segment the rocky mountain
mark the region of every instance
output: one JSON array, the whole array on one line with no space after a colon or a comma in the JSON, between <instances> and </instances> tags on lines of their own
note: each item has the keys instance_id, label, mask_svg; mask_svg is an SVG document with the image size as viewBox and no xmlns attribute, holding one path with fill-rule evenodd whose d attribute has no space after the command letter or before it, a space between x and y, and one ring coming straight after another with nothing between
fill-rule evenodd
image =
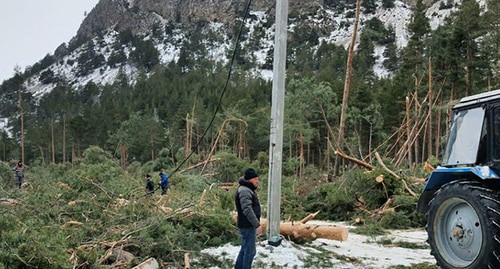
<instances>
[{"instance_id":1,"label":"rocky mountain","mask_svg":"<svg viewBox=\"0 0 500 269\"><path fill-rule=\"evenodd\" d=\"M63 82L78 88L90 82L101 84L108 84L114 81L119 74L123 73L133 80L140 73L150 73L156 64L167 65L173 61L178 61L182 53L191 54L187 45L193 42L193 38L199 39L203 45L205 54L197 57L207 57L218 62L228 62L228 50L232 49L237 24L243 17L247 1L239 0L101 0L87 16L73 39L55 50L54 54L43 59L27 70L28 78L25 83L25 88L35 96L40 96L54 88L59 83ZM346 47L352 34L355 0L316 0L312 1L290 0L289 5L289 42L302 42L306 39L313 40L312 45L316 46L322 42L332 43ZM243 50L249 55L247 61L253 61L254 74L269 78L272 60L274 9L275 1L253 0L250 5L249 16L245 23L245 39L241 45ZM383 0L385 1L363 1L362 11L359 31L363 33L366 23L375 18L383 23L384 27L395 35L395 42L398 49L405 47L408 39L407 26L412 16L412 6L415 1ZM444 18L460 5L461 1L439 0L428 3L427 15L434 29L443 22ZM376 43L374 53L376 60L375 73L379 76L386 76L391 73L383 67L384 55L387 47ZM483 5L485 0L479 0Z\"/></svg>"}]
</instances>

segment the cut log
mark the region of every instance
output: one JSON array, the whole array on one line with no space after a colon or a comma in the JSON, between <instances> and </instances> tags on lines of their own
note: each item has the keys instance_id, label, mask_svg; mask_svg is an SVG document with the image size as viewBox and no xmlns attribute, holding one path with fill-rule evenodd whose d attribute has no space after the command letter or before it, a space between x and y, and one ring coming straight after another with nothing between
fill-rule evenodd
<instances>
[{"instance_id":1,"label":"cut log","mask_svg":"<svg viewBox=\"0 0 500 269\"><path fill-rule=\"evenodd\" d=\"M435 168L427 162L424 163L424 169L427 171L425 172L431 173Z\"/></svg>"},{"instance_id":2,"label":"cut log","mask_svg":"<svg viewBox=\"0 0 500 269\"><path fill-rule=\"evenodd\" d=\"M190 262L189 253L185 253L184 256L184 260L185 264L184 268L186 269L190 269Z\"/></svg>"},{"instance_id":3,"label":"cut log","mask_svg":"<svg viewBox=\"0 0 500 269\"><path fill-rule=\"evenodd\" d=\"M0 205L13 206L14 206L18 204L18 201L13 199L7 198L0 198Z\"/></svg>"},{"instance_id":4,"label":"cut log","mask_svg":"<svg viewBox=\"0 0 500 269\"><path fill-rule=\"evenodd\" d=\"M154 258L150 258L140 264L132 268L133 269L158 269L159 267L159 265L156 259Z\"/></svg>"},{"instance_id":5,"label":"cut log","mask_svg":"<svg viewBox=\"0 0 500 269\"><path fill-rule=\"evenodd\" d=\"M354 219L354 223L355 225L359 225L364 224L364 220L361 218L358 217Z\"/></svg>"},{"instance_id":6,"label":"cut log","mask_svg":"<svg viewBox=\"0 0 500 269\"><path fill-rule=\"evenodd\" d=\"M301 238L310 240L314 240L318 238L333 239L331 240L343 241L347 240L348 236L348 232L347 228L338 226L330 225L319 225L305 224L309 221L315 217L320 211L312 213L307 216L299 221L289 221L280 223L280 234L283 235L292 237L293 239L297 239ZM267 226L267 219L261 218L260 223L264 232ZM237 214L232 214L231 218L234 223L237 219Z\"/></svg>"},{"instance_id":7,"label":"cut log","mask_svg":"<svg viewBox=\"0 0 500 269\"><path fill-rule=\"evenodd\" d=\"M339 241L343 241L347 240L348 236L348 232L347 228L343 227L326 225L319 225L307 224L300 222L284 222L280 223L280 234L291 237L294 239L301 239L314 240L318 238L330 239ZM264 231L267 226L267 219L261 219L261 225Z\"/></svg>"}]
</instances>

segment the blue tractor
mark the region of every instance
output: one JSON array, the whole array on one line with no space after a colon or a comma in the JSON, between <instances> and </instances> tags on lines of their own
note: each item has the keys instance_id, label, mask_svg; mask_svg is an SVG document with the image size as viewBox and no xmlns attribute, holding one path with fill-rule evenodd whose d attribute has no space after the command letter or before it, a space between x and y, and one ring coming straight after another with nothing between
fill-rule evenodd
<instances>
[{"instance_id":1,"label":"blue tractor","mask_svg":"<svg viewBox=\"0 0 500 269\"><path fill-rule=\"evenodd\" d=\"M442 268L465 268L469 269L500 268L500 111L500 89L463 98L453 107L453 118L446 148L442 162L430 175L418 202L418 210L426 215L427 223L426 228L432 255L436 258L437 264Z\"/></svg>"}]
</instances>

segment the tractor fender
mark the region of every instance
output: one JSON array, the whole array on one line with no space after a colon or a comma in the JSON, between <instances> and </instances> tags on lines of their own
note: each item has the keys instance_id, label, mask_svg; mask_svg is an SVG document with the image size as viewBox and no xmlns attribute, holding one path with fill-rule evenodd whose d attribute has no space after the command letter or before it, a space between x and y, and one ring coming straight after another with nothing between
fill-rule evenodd
<instances>
[{"instance_id":1,"label":"tractor fender","mask_svg":"<svg viewBox=\"0 0 500 269\"><path fill-rule=\"evenodd\" d=\"M433 171L427 180L423 191L420 196L417 207L417 210L422 213L426 213L428 204L438 189L445 184L457 180L475 180L479 181L489 179L500 178L490 167L486 166L462 167L451 167L451 168L439 166Z\"/></svg>"},{"instance_id":2,"label":"tractor fender","mask_svg":"<svg viewBox=\"0 0 500 269\"><path fill-rule=\"evenodd\" d=\"M450 168L442 167L437 167L431 174L426 182L424 190L433 189L439 189L443 185L452 181L460 179L477 180L482 180L496 178L500 178L490 167L486 166L476 166L474 167L454 167Z\"/></svg>"}]
</instances>

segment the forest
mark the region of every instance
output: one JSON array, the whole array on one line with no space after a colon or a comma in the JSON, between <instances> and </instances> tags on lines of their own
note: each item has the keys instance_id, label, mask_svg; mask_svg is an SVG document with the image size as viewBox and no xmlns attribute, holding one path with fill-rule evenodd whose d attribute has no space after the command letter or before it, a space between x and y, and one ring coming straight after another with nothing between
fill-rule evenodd
<instances>
[{"instance_id":1,"label":"forest","mask_svg":"<svg viewBox=\"0 0 500 269\"><path fill-rule=\"evenodd\" d=\"M238 48L231 73L228 65L210 61L202 40L206 38L200 29L193 29L185 43L179 60L164 67L158 64L158 53L138 36L124 32L119 41L143 48L126 60L143 68L144 73L134 81L123 73L111 85L98 85L91 82L78 89L61 80L51 92L36 97L23 89L23 84L33 73L55 59L48 57L24 72L20 72L0 86L0 115L10 119L10 130L0 132L0 244L0 268L102 268L94 266L116 263L109 254L119 246L135 255L135 264L148 257L157 257L166 266L181 267L185 252L198 253L201 248L237 241L237 235L227 214L232 208L232 193L216 187L224 183L235 182L245 168L254 167L263 175L267 174L272 83L249 72L255 64L242 47ZM287 71L284 124L282 216L298 218L319 210L321 219L352 221L359 218L365 220L360 232L377 233L381 228L422 227L424 218L413 211L417 197L410 194L420 192L419 178L425 177L424 163L437 164L446 139L451 107L455 100L472 94L500 88L500 1L488 0L486 10L473 0L464 0L459 10L451 15L442 26L432 31L422 2L418 1L409 27L410 37L407 47L397 52L393 29L386 29L379 19L370 20L359 38L359 44L354 53L344 136L338 136L348 53L343 47L319 41L318 34L307 27L296 29L290 34L287 52ZM153 200L144 195L144 174L156 174L164 168L171 177L172 189L167 201L156 195ZM384 65L391 73L388 77L377 77L374 72L374 47L387 44ZM15 189L11 168L20 159L27 165L26 185L21 191ZM94 64L104 62L88 54L78 59L90 65L81 67L82 74ZM376 166L370 170L339 157L340 153ZM380 211L389 200L397 210L389 212ZM366 183L380 175L384 175L384 184ZM390 167L386 170L377 165L376 154ZM265 185L258 191L266 203ZM117 54L108 64L115 64L122 55ZM401 185L401 177L410 182L410 187ZM56 79L47 73L42 78L52 81ZM251 37L243 35L243 39L255 44ZM213 266L218 261L204 260Z\"/></svg>"},{"instance_id":2,"label":"forest","mask_svg":"<svg viewBox=\"0 0 500 269\"><path fill-rule=\"evenodd\" d=\"M243 158L255 159L259 153L267 152L271 91L271 82L250 74L253 59L247 59L243 48L236 53L235 65L226 90L224 86L228 75L228 67L206 59L207 52L200 40L204 38L198 28L185 43L179 60L167 66L141 64L155 70L150 76L143 75L133 82L124 74L111 85L102 86L90 82L82 89L74 89L63 81L52 91L39 97L23 91L21 85L32 71L18 74L1 85L2 116L10 118L11 136L3 131L0 142L1 148L0 159L4 161L20 159L19 145L23 128L25 162L39 164L64 163L80 156L83 150L92 145L97 145L123 160L123 165L134 160L144 162L156 159L163 148L168 151L168 161L172 166L181 161L192 151L204 159L210 151L226 151ZM422 3L417 6L409 28L411 35L407 46L400 52L386 50L385 65L393 74L383 79L374 75L373 49L376 44L387 44L395 49L394 31L385 28L378 18L368 21L367 30L360 35L360 43L355 52L346 122L345 141L339 149L361 159L369 158L376 150L395 160L398 165L404 163L414 166L433 156L439 156L446 130L451 102L464 96L498 88L499 36L498 20L495 15L499 5L494 1L489 1L488 10L484 10L474 1L466 0L458 12L449 17L447 23L432 32ZM329 172L334 155L331 145L338 145L339 112L342 101L346 68L347 51L341 47L318 41L318 35L308 29L294 29L288 48L284 147L287 161L296 162L298 175L309 164ZM154 58L143 62L155 64L159 53L150 52L139 38L125 32L118 42L131 42L142 48L143 56L131 55L129 61L139 63L137 59ZM23 126L19 122L23 114Z\"/></svg>"}]
</instances>

